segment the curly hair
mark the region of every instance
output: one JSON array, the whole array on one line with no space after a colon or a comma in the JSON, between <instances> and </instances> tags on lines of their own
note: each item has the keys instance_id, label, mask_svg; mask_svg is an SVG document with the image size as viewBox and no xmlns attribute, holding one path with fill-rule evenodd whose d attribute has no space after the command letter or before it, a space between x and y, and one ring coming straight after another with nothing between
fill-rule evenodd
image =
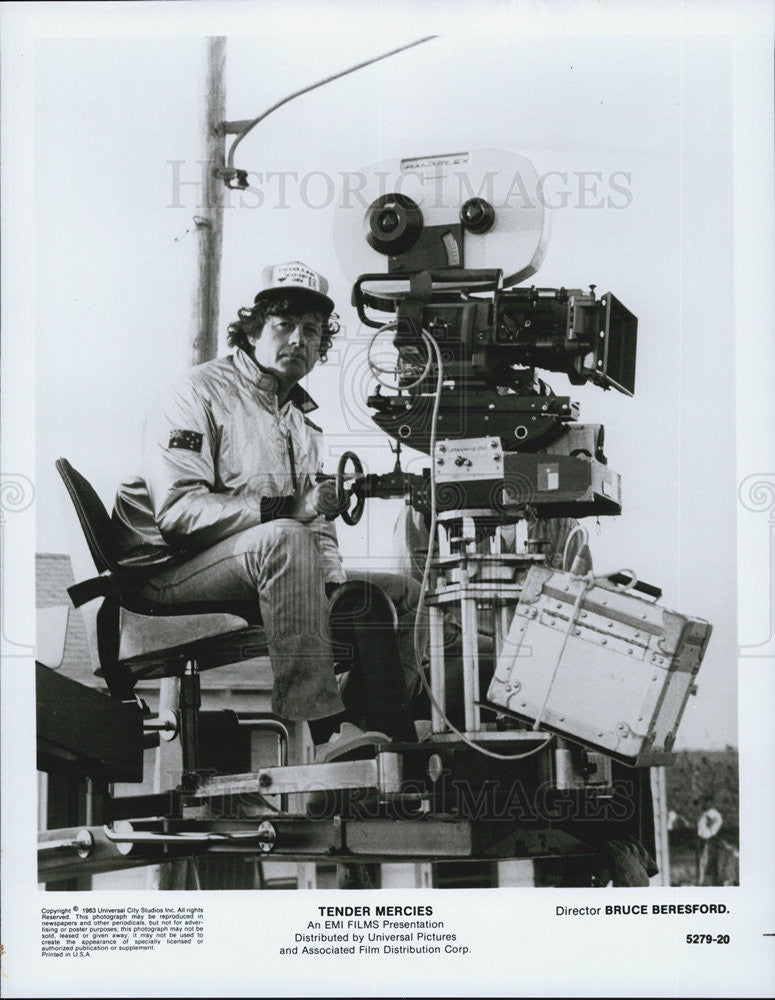
<instances>
[{"instance_id":1,"label":"curly hair","mask_svg":"<svg viewBox=\"0 0 775 1000\"><path fill-rule=\"evenodd\" d=\"M312 300L302 291L292 292L282 298L262 299L251 306L238 309L237 320L228 326L228 346L244 349L250 354L252 347L247 335L258 335L269 316L297 316L307 311L315 312L320 315L323 322L323 329L318 354L321 363L325 362L334 336L340 331L339 316L334 312L327 314L321 310L316 299Z\"/></svg>"}]
</instances>

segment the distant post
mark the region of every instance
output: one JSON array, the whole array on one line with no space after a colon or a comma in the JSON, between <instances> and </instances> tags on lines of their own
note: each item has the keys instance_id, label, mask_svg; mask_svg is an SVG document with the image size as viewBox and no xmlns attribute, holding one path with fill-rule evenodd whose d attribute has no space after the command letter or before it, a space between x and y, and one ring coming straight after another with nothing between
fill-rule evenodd
<instances>
[{"instance_id":1,"label":"distant post","mask_svg":"<svg viewBox=\"0 0 775 1000\"><path fill-rule=\"evenodd\" d=\"M202 130L204 141L202 160L206 162L201 214L194 216L198 249L198 272L193 309L193 331L191 347L191 364L197 365L212 359L217 355L220 279L223 233L223 184L216 173L225 167L225 139L223 129L225 114L225 73L226 37L218 36L206 38L206 67Z\"/></svg>"}]
</instances>

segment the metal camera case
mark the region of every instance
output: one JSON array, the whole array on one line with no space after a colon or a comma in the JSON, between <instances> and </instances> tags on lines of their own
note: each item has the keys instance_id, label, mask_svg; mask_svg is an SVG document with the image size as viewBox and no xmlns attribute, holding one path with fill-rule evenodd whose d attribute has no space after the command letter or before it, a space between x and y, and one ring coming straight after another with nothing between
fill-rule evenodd
<instances>
[{"instance_id":1,"label":"metal camera case","mask_svg":"<svg viewBox=\"0 0 775 1000\"><path fill-rule=\"evenodd\" d=\"M677 730L712 632L709 622L683 615L599 579L593 583L568 573L537 566L530 569L512 623L487 694L488 701L512 715L568 737L634 766L654 766L669 763Z\"/></svg>"}]
</instances>

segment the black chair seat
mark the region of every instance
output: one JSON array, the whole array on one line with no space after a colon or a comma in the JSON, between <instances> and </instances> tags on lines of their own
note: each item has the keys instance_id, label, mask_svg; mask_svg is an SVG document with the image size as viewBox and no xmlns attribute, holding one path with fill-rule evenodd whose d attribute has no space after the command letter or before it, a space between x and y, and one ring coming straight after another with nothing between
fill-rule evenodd
<instances>
[{"instance_id":1,"label":"black chair seat","mask_svg":"<svg viewBox=\"0 0 775 1000\"><path fill-rule=\"evenodd\" d=\"M121 606L140 615L151 617L168 617L201 615L221 613L236 616L245 620L249 625L261 625L262 620L257 601L231 601L220 599L170 604L154 601L138 595L130 590L123 590L121 596Z\"/></svg>"},{"instance_id":2,"label":"black chair seat","mask_svg":"<svg viewBox=\"0 0 775 1000\"><path fill-rule=\"evenodd\" d=\"M148 651L119 661L124 666L130 670L135 681L180 675L188 661L195 659L200 671L207 670L239 662L268 654L265 632L262 627L245 627L229 633L224 632L195 641Z\"/></svg>"},{"instance_id":3,"label":"black chair seat","mask_svg":"<svg viewBox=\"0 0 775 1000\"><path fill-rule=\"evenodd\" d=\"M111 518L93 487L66 459L60 458L55 464L73 503L98 573L100 577L74 586L70 592L76 606L100 596L105 599L98 616L99 674L104 677L112 693L122 698L127 694L127 670L132 685L139 680L180 675L188 661L196 660L199 669L208 669L268 654L258 601L207 600L167 605L141 596L136 592L143 584L143 576L128 572L118 563Z\"/></svg>"}]
</instances>

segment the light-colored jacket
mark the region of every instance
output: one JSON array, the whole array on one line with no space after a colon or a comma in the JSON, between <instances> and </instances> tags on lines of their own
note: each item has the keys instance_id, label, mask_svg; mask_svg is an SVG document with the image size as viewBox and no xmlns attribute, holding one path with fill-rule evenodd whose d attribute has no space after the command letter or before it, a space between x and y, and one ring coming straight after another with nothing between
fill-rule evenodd
<instances>
[{"instance_id":1,"label":"light-colored jacket","mask_svg":"<svg viewBox=\"0 0 775 1000\"><path fill-rule=\"evenodd\" d=\"M295 386L284 406L278 407L276 379L260 370L250 356L238 348L233 354L196 367L174 384L145 423L141 474L123 482L116 496L113 519L119 561L123 566L153 569L188 557L237 532L261 524L261 498L293 496L301 501L310 491L323 467L320 456L322 431L305 416L317 406L300 386ZM318 537L326 581L345 581L334 525L318 515L309 525Z\"/></svg>"}]
</instances>

